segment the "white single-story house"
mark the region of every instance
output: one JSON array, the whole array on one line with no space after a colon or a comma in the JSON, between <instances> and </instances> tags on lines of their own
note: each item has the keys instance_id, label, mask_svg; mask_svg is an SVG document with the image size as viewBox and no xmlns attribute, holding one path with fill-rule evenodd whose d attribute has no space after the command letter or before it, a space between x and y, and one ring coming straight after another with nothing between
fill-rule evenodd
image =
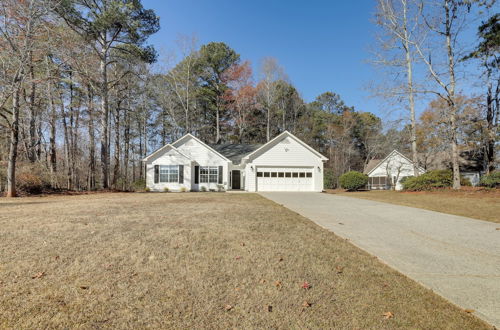
<instances>
[{"instance_id":1,"label":"white single-story house","mask_svg":"<svg viewBox=\"0 0 500 330\"><path fill-rule=\"evenodd\" d=\"M270 141L262 145L236 144L222 144L208 145L191 134L187 134L176 141L160 148L143 159L146 166L146 186L153 191L162 191L166 188L170 191L233 190L243 190L252 192L261 191L304 191L321 192L323 188L323 165L328 159L289 132L285 131Z\"/></svg>"},{"instance_id":2,"label":"white single-story house","mask_svg":"<svg viewBox=\"0 0 500 330\"><path fill-rule=\"evenodd\" d=\"M393 150L388 156L383 159L374 159L369 161L364 171L369 177L368 188L372 190L383 189L392 189L394 186L395 190L402 190L401 179L411 176L414 176L414 165L413 161L396 150ZM419 167L419 175L425 173L425 169Z\"/></svg>"}]
</instances>

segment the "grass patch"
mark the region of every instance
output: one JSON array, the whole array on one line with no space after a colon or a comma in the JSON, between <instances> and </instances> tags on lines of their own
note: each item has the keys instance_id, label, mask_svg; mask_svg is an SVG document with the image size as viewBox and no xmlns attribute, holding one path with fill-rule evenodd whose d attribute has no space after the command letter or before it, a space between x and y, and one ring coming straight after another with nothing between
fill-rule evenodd
<instances>
[{"instance_id":1,"label":"grass patch","mask_svg":"<svg viewBox=\"0 0 500 330\"><path fill-rule=\"evenodd\" d=\"M327 192L348 196L378 201L401 205L425 209L483 220L500 223L500 189L484 190L466 187L458 191L448 190L413 192L407 192L384 190L379 190L355 192L346 192L338 190L332 190Z\"/></svg>"},{"instance_id":2,"label":"grass patch","mask_svg":"<svg viewBox=\"0 0 500 330\"><path fill-rule=\"evenodd\" d=\"M381 263L375 258L301 216L255 194L230 194L196 193L191 194L110 193L78 196L57 196L0 201L0 328L323 328L421 328L474 329L489 328L486 324Z\"/></svg>"}]
</instances>

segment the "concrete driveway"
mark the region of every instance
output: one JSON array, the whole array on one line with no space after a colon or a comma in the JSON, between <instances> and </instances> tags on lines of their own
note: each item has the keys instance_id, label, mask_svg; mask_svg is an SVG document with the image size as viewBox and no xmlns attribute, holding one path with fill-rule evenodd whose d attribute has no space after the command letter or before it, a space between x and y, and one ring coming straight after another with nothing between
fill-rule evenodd
<instances>
[{"instance_id":1,"label":"concrete driveway","mask_svg":"<svg viewBox=\"0 0 500 330\"><path fill-rule=\"evenodd\" d=\"M340 236L349 239L353 244L378 257L390 266L434 291L464 309L472 309L477 316L500 328L500 235L499 224L414 208L330 194L273 192L260 194L310 219Z\"/></svg>"}]
</instances>

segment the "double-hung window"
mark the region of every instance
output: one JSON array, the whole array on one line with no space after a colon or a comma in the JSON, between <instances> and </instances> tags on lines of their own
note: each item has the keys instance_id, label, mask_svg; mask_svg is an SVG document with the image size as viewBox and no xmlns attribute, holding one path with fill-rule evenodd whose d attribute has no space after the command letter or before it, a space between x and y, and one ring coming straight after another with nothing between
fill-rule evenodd
<instances>
[{"instance_id":1,"label":"double-hung window","mask_svg":"<svg viewBox=\"0 0 500 330\"><path fill-rule=\"evenodd\" d=\"M219 169L217 166L201 166L199 167L200 175L200 183L218 183Z\"/></svg>"},{"instance_id":2,"label":"double-hung window","mask_svg":"<svg viewBox=\"0 0 500 330\"><path fill-rule=\"evenodd\" d=\"M159 182L162 183L175 183L179 182L179 166L177 165L160 165L159 170Z\"/></svg>"}]
</instances>

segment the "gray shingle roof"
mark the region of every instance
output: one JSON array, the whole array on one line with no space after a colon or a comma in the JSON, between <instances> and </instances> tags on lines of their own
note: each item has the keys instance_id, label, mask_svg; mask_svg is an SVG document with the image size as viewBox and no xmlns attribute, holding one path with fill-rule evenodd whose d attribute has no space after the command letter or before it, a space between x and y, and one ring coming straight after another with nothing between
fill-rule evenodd
<instances>
[{"instance_id":1,"label":"gray shingle roof","mask_svg":"<svg viewBox=\"0 0 500 330\"><path fill-rule=\"evenodd\" d=\"M373 169L380 164L380 162L384 159L373 159L369 161L366 167L363 172L365 174L367 174Z\"/></svg>"},{"instance_id":2,"label":"gray shingle roof","mask_svg":"<svg viewBox=\"0 0 500 330\"><path fill-rule=\"evenodd\" d=\"M232 161L235 165L240 164L242 158L247 155L256 150L263 145L259 144L210 144L209 146L224 156Z\"/></svg>"}]
</instances>

